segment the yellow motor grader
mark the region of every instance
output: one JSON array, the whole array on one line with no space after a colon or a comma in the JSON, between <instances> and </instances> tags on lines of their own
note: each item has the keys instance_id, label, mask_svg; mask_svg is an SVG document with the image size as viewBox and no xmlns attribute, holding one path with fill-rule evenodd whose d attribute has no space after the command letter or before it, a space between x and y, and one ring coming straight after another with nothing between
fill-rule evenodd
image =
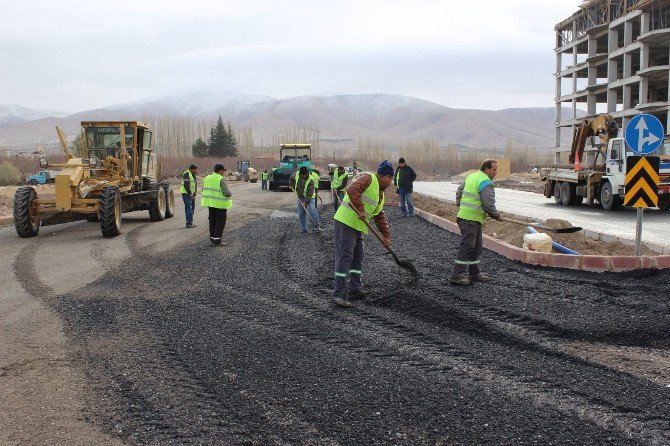
<instances>
[{"instance_id":1,"label":"yellow motor grader","mask_svg":"<svg viewBox=\"0 0 670 446\"><path fill-rule=\"evenodd\" d=\"M174 194L169 184L157 182L157 156L152 147L152 133L148 124L137 121L123 121L101 122L81 122L81 137L85 148L84 158L74 157L69 151L65 137L60 128L56 127L66 160L64 164L50 164L46 158L39 159L41 168L52 167L61 169L55 178L55 198L39 198L34 188L29 186L20 187L15 194L13 211L16 231L20 238L35 237L42 226L80 220L99 221L103 237L114 237L121 233L122 213L140 210L149 210L150 221L160 221L174 216Z\"/></svg>"}]
</instances>

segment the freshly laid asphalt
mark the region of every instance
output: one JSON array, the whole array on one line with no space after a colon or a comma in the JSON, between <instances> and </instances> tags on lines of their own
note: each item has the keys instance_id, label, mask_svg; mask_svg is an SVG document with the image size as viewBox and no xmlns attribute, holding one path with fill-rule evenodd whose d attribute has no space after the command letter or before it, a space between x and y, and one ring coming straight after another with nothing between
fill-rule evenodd
<instances>
[{"instance_id":1,"label":"freshly laid asphalt","mask_svg":"<svg viewBox=\"0 0 670 446\"><path fill-rule=\"evenodd\" d=\"M332 210L325 213L324 233L301 235L296 217L264 218L225 234L228 246L215 248L205 241L157 255L136 256L89 285L50 302L66 322L66 332L94 388L85 418L130 444L365 445L486 445L670 444L669 387L567 354L561 347L564 343L577 342L668 350L670 342L669 272L649 271L615 275L544 269L514 262L487 251L483 260L484 270L496 276L494 283L455 288L447 283L459 238L418 218L402 218L396 209L387 210L398 256L412 259L420 274L417 280L394 264L372 237L366 237L364 280L373 297L351 309L334 308L329 300L333 274Z\"/></svg>"}]
</instances>

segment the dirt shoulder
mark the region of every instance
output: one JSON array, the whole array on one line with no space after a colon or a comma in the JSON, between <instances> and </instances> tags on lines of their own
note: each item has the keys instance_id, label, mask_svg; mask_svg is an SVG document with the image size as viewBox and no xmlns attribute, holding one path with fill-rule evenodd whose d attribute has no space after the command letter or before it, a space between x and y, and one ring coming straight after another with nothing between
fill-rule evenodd
<instances>
[{"instance_id":1,"label":"dirt shoulder","mask_svg":"<svg viewBox=\"0 0 670 446\"><path fill-rule=\"evenodd\" d=\"M633 247L617 242L609 242L598 241L579 233L548 233L554 241L583 255L633 255ZM523 236L528 233L526 227L510 222L502 222L488 219L484 225L483 232L488 235L517 247L521 247L523 243ZM454 204L415 193L411 195L415 206L426 211L455 222L458 211L458 207ZM556 227L567 227L571 225L561 220L549 221L545 222L547 226ZM503 213L503 217L508 216L515 219L529 222L533 221L525 217L515 216ZM658 254L644 246L641 254L653 256Z\"/></svg>"}]
</instances>

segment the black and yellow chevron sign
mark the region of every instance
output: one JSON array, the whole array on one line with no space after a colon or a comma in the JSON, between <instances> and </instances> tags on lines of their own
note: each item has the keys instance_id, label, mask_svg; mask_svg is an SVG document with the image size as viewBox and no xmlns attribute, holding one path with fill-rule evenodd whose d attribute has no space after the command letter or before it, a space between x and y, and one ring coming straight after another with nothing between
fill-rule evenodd
<instances>
[{"instance_id":1,"label":"black and yellow chevron sign","mask_svg":"<svg viewBox=\"0 0 670 446\"><path fill-rule=\"evenodd\" d=\"M646 208L657 207L658 203L659 163L659 157L655 156L627 156L627 166L624 205L639 208Z\"/></svg>"}]
</instances>

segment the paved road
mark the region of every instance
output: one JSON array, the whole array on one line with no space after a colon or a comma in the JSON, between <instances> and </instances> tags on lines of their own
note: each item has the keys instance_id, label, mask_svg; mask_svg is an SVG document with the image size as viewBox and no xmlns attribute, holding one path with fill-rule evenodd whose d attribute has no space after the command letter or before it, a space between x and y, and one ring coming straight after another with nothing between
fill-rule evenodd
<instances>
[{"instance_id":1,"label":"paved road","mask_svg":"<svg viewBox=\"0 0 670 446\"><path fill-rule=\"evenodd\" d=\"M567 207L555 204L553 199L548 199L540 194L529 192L497 188L496 193L497 206L501 211L537 219L542 221L552 218L567 220L575 226L580 226L586 229L631 240L635 240L636 209L628 208L616 211L606 211L599 207L584 205L577 207ZM643 230L643 242L661 245L667 248L666 253L670 254L670 214L654 210L644 211ZM458 184L449 182L417 182L413 185L415 191L425 195L453 202Z\"/></svg>"}]
</instances>

